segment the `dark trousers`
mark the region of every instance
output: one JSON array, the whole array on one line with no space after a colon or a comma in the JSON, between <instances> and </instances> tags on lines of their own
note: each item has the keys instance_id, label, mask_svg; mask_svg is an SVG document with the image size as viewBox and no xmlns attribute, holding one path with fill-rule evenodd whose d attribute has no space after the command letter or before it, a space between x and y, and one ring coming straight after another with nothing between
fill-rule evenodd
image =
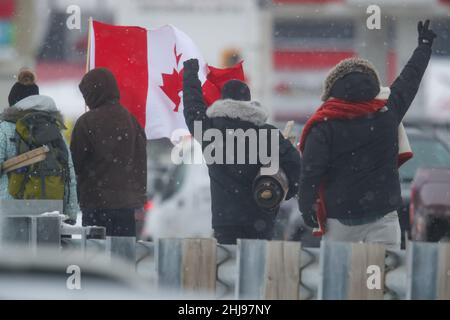
<instances>
[{"instance_id":1,"label":"dark trousers","mask_svg":"<svg viewBox=\"0 0 450 320\"><path fill-rule=\"evenodd\" d=\"M115 237L136 237L136 232L135 209L82 209L82 226L93 226L106 227L106 236Z\"/></svg>"},{"instance_id":2,"label":"dark trousers","mask_svg":"<svg viewBox=\"0 0 450 320\"><path fill-rule=\"evenodd\" d=\"M272 240L273 228L266 228L262 231L258 230L254 227L250 226L225 226L221 227L214 227L214 235L217 240L219 244L229 245L236 244L238 239L249 239Z\"/></svg>"}]
</instances>

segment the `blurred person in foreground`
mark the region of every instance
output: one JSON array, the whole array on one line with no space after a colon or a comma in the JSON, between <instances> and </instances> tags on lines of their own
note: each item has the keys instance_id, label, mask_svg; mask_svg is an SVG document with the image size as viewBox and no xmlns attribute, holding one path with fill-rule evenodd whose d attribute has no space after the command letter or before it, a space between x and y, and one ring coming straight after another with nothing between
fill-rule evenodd
<instances>
[{"instance_id":1,"label":"blurred person in foreground","mask_svg":"<svg viewBox=\"0 0 450 320\"><path fill-rule=\"evenodd\" d=\"M247 85L243 82L236 80L232 80L226 83L222 90L222 97L208 108L204 102L201 83L198 77L199 65L198 60L192 59L184 62L184 79L183 88L184 114L187 125L192 135L197 139L195 135L195 124L201 123L202 129L202 136L207 130L212 129L220 132L225 137L236 130L241 129L245 132L254 130L258 141L257 145L259 149L261 139L265 139L267 134L267 147L271 147L271 129L278 132L276 137L279 141L279 150L266 150L268 155L274 152L279 152L279 167L283 169L289 181L289 191L286 197L286 201L298 193L298 183L300 172L300 158L298 153L291 143L273 126L266 123L268 115L258 103L251 101L251 94ZM251 153L250 143L245 143L245 163L239 164L236 151L234 151L232 162L208 164L210 181L212 208L212 225L216 239L222 244L236 244L237 239L271 239L278 210L268 212L259 207L253 196L253 184L262 166L259 156ZM231 150L226 150L226 143L213 140L213 144L222 157L230 155ZM249 158L253 157L257 159L256 164L250 164ZM203 152L208 144L200 140ZM260 129L266 129L267 133L263 133Z\"/></svg>"},{"instance_id":2,"label":"blurred person in foreground","mask_svg":"<svg viewBox=\"0 0 450 320\"><path fill-rule=\"evenodd\" d=\"M18 74L18 79L11 89L8 97L9 107L0 116L0 162L3 166L4 162L21 154L46 145L49 149L44 161L18 169L8 173L2 173L0 179L0 200L63 200L64 223L76 224L77 214L79 210L76 191L76 182L73 164L68 145L61 132L65 129L63 116L56 106L55 101L51 98L40 94L35 75L31 70L24 69Z\"/></svg>"},{"instance_id":3,"label":"blurred person in foreground","mask_svg":"<svg viewBox=\"0 0 450 320\"><path fill-rule=\"evenodd\" d=\"M322 99L324 103L316 112L305 126L300 143L300 149L303 154L303 164L300 185L299 206L306 224L317 229L317 233L324 236L324 240L355 242L381 243L391 248L400 249L400 227L397 211L402 205L398 167L413 155L408 150L408 142L401 123L415 97L431 56L431 48L436 35L429 27L430 21L418 23L419 43L412 56L398 77L390 88L381 88L379 77L373 65L366 60L355 58L347 59L339 63L330 73L325 82L325 89Z\"/></svg>"},{"instance_id":4,"label":"blurred person in foreground","mask_svg":"<svg viewBox=\"0 0 450 320\"><path fill-rule=\"evenodd\" d=\"M90 110L79 118L75 125L72 135L71 150L77 177L79 201L82 212L82 226L102 226L106 227L107 236L128 237L136 237L135 210L143 207L146 201L147 168L146 161L146 137L144 131L132 114L120 104L120 93L115 77L108 69L98 68L87 73L80 83L79 88Z\"/></svg>"}]
</instances>

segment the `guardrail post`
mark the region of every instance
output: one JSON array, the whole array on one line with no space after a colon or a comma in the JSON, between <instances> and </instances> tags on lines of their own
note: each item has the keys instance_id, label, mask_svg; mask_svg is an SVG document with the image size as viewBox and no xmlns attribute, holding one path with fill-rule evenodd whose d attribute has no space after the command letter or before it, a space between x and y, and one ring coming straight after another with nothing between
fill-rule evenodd
<instances>
[{"instance_id":1,"label":"guardrail post","mask_svg":"<svg viewBox=\"0 0 450 320\"><path fill-rule=\"evenodd\" d=\"M364 244L323 241L321 246L320 259L320 270L321 278L319 284L319 292L318 296L319 300L342 300L353 299L364 300L375 299L382 300L384 296L384 290L385 250L384 246L375 244Z\"/></svg>"},{"instance_id":2,"label":"guardrail post","mask_svg":"<svg viewBox=\"0 0 450 320\"><path fill-rule=\"evenodd\" d=\"M450 299L450 244L446 243L431 243L411 242L408 249L407 270L407 299L414 300L433 300L437 299L446 300Z\"/></svg>"},{"instance_id":3,"label":"guardrail post","mask_svg":"<svg viewBox=\"0 0 450 320\"><path fill-rule=\"evenodd\" d=\"M3 220L4 222L2 236L4 242L10 245L24 245L34 249L38 248L40 246L54 246L59 248L61 244L61 235L60 230L61 218L58 216L46 216L24 217L16 216L18 217L8 217Z\"/></svg>"},{"instance_id":4,"label":"guardrail post","mask_svg":"<svg viewBox=\"0 0 450 320\"><path fill-rule=\"evenodd\" d=\"M282 300L286 299L291 300L299 300L300 274L300 264L301 246L300 242L288 242L274 241L266 243L266 260L265 283L264 299L275 300Z\"/></svg>"},{"instance_id":5,"label":"guardrail post","mask_svg":"<svg viewBox=\"0 0 450 320\"><path fill-rule=\"evenodd\" d=\"M439 258L438 281L438 294L437 299L442 300L450 300L450 244L446 243L441 243L439 250Z\"/></svg>"},{"instance_id":6,"label":"guardrail post","mask_svg":"<svg viewBox=\"0 0 450 320\"><path fill-rule=\"evenodd\" d=\"M121 258L126 261L131 263L131 264L135 265L136 261L136 237L106 237L106 249L107 253L109 253L111 257L116 257Z\"/></svg>"},{"instance_id":7,"label":"guardrail post","mask_svg":"<svg viewBox=\"0 0 450 320\"><path fill-rule=\"evenodd\" d=\"M156 263L157 279L158 287L161 287L169 289L180 289L182 281L181 282L182 248L182 239L159 239L157 244L156 251Z\"/></svg>"},{"instance_id":8,"label":"guardrail post","mask_svg":"<svg viewBox=\"0 0 450 320\"><path fill-rule=\"evenodd\" d=\"M0 200L0 212L2 213L3 221L2 231L0 235L6 244L13 245L26 245L34 249L39 245L52 245L60 247L60 225L61 219L58 214L63 211L63 201L57 200ZM51 213L55 211L55 215L42 215L45 213Z\"/></svg>"},{"instance_id":9,"label":"guardrail post","mask_svg":"<svg viewBox=\"0 0 450 320\"><path fill-rule=\"evenodd\" d=\"M320 260L320 274L318 296L318 300L342 300L346 299L348 290L348 277L350 250L350 244L324 241L321 243Z\"/></svg>"},{"instance_id":10,"label":"guardrail post","mask_svg":"<svg viewBox=\"0 0 450 320\"><path fill-rule=\"evenodd\" d=\"M208 292L215 292L216 288L216 279L217 267L216 263L217 249L217 244L215 239L159 239L156 251L156 265L158 277L158 286L167 289L182 289L183 291L207 293Z\"/></svg>"},{"instance_id":11,"label":"guardrail post","mask_svg":"<svg viewBox=\"0 0 450 320\"><path fill-rule=\"evenodd\" d=\"M260 240L237 240L237 279L235 295L237 299L253 300L262 299L264 290L263 284L264 280L266 253L266 241Z\"/></svg>"},{"instance_id":12,"label":"guardrail post","mask_svg":"<svg viewBox=\"0 0 450 320\"><path fill-rule=\"evenodd\" d=\"M7 217L2 220L3 224L2 225L2 239L5 244L12 245L30 245L31 239L31 217Z\"/></svg>"},{"instance_id":13,"label":"guardrail post","mask_svg":"<svg viewBox=\"0 0 450 320\"><path fill-rule=\"evenodd\" d=\"M369 244L353 243L352 248L351 263L350 263L349 292L348 299L353 300L384 300L385 269L385 265L386 251L384 245L374 244Z\"/></svg>"},{"instance_id":14,"label":"guardrail post","mask_svg":"<svg viewBox=\"0 0 450 320\"><path fill-rule=\"evenodd\" d=\"M287 242L275 241L271 242L260 240L238 240L237 255L238 277L235 294L237 299L299 299L300 275L300 262L301 244L298 242Z\"/></svg>"},{"instance_id":15,"label":"guardrail post","mask_svg":"<svg viewBox=\"0 0 450 320\"><path fill-rule=\"evenodd\" d=\"M36 234L36 240L35 245L38 246L55 246L59 248L61 244L61 218L57 216L58 217L52 216L40 216L32 219L34 225L35 222Z\"/></svg>"}]
</instances>

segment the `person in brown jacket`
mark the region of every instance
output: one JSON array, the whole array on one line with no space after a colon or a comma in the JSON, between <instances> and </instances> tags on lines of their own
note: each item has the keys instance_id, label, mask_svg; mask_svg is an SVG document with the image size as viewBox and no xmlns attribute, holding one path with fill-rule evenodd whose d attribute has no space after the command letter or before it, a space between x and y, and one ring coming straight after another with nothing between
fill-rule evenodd
<instances>
[{"instance_id":1,"label":"person in brown jacket","mask_svg":"<svg viewBox=\"0 0 450 320\"><path fill-rule=\"evenodd\" d=\"M82 213L82 226L102 226L106 227L107 236L136 236L136 228L134 215L135 209L142 207L146 201L147 169L145 132L131 113L119 104L120 94L115 77L108 69L98 68L87 73L80 83L79 88L90 110L79 118L75 125L72 135L71 149L77 180L78 196Z\"/></svg>"}]
</instances>

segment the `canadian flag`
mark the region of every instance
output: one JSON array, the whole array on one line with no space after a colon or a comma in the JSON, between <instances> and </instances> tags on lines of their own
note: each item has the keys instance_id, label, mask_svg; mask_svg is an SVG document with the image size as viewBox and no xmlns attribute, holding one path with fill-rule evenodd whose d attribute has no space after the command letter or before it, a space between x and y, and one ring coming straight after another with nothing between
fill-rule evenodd
<instances>
[{"instance_id":1,"label":"canadian flag","mask_svg":"<svg viewBox=\"0 0 450 320\"><path fill-rule=\"evenodd\" d=\"M175 130L187 129L183 113L182 85L183 73L183 62L193 58L198 59L200 67L199 78L202 83L205 101L208 106L220 98L220 93L223 86L228 80L236 79L244 81L244 73L242 63L227 69L218 69L207 65L199 50L191 39L183 32L170 24L157 29L149 30L141 27L108 25L97 21L91 21L89 28L88 70L103 67L110 69L116 77L121 93L121 104L131 112L145 129L148 139L171 138Z\"/></svg>"}]
</instances>

